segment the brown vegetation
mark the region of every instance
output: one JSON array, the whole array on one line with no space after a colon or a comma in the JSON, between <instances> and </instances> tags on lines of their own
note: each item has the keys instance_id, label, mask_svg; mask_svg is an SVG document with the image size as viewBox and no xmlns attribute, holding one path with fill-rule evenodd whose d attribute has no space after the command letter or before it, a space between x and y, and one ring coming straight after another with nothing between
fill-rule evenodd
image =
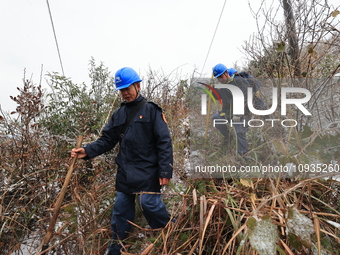
<instances>
[{"instance_id":1,"label":"brown vegetation","mask_svg":"<svg viewBox=\"0 0 340 255\"><path fill-rule=\"evenodd\" d=\"M163 230L154 231L147 228L141 213L137 214L132 235L126 242L125 254L271 254L255 245L256 236L260 235L263 242L269 242L265 247L271 247L269 237L274 236L274 249L281 254L305 254L323 252L322 254L335 254L339 251L340 183L333 179L314 178L302 179L298 176L291 178L243 178L221 179L192 179L187 165L188 161L189 137L187 98L188 85L186 81L177 82L162 79L160 95L153 93L154 99L165 109L174 145L175 162L174 167L175 175L171 185L164 191L164 198L174 220ZM25 104L25 108L18 111L20 122L3 113L1 121L3 128L0 145L1 155L1 164L0 250L2 254L19 254L24 250L29 254L36 254L49 225L53 207L65 178L70 162L68 150L76 144L76 138L66 139L52 135L38 122L42 100L36 100L44 95L27 80L23 90L18 90L32 95L24 97L34 99L34 104ZM115 166L113 162L115 151L88 162L78 161L59 214L58 221L47 251L52 254L104 254L110 235L109 221L115 194L114 186ZM250 136L254 139L250 156L244 163L253 165L291 159L294 155L301 154L300 161L307 160L303 157L316 149L320 150L327 149L334 160L339 160L339 147L330 148L329 143L333 140L338 141L339 129L334 127L320 132L309 131L297 136L288 136L291 146L287 145L287 135L270 135L267 141L257 139L260 134L251 132ZM227 162L240 162L231 146L226 155L212 147L207 147L212 156L220 157ZM285 145L286 151L277 150L274 143L280 141ZM219 140L218 134L212 130L209 140L216 142ZM299 223L298 228L305 229L306 237L292 227ZM85 143L94 139L92 134L85 136ZM149 88L156 85L151 82L157 79L150 79ZM319 147L322 136L326 144ZM332 135L328 140L323 135ZM260 136L265 137L265 129Z\"/></svg>"}]
</instances>

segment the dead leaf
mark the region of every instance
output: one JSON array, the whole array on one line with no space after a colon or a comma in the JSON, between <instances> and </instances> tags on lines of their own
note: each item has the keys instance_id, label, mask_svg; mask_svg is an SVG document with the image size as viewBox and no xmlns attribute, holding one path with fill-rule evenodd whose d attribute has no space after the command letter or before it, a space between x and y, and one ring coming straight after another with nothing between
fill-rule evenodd
<instances>
[{"instance_id":1,"label":"dead leaf","mask_svg":"<svg viewBox=\"0 0 340 255\"><path fill-rule=\"evenodd\" d=\"M335 17L340 14L340 11L336 10L334 10L331 14L332 17Z\"/></svg>"},{"instance_id":2,"label":"dead leaf","mask_svg":"<svg viewBox=\"0 0 340 255\"><path fill-rule=\"evenodd\" d=\"M254 193L252 193L250 197L251 201L253 204L254 206L257 199L256 194Z\"/></svg>"},{"instance_id":3,"label":"dead leaf","mask_svg":"<svg viewBox=\"0 0 340 255\"><path fill-rule=\"evenodd\" d=\"M196 189L193 189L193 202L195 206L197 203L197 194Z\"/></svg>"},{"instance_id":4,"label":"dead leaf","mask_svg":"<svg viewBox=\"0 0 340 255\"><path fill-rule=\"evenodd\" d=\"M251 183L247 180L244 179L240 179L241 184L246 187L252 187Z\"/></svg>"}]
</instances>

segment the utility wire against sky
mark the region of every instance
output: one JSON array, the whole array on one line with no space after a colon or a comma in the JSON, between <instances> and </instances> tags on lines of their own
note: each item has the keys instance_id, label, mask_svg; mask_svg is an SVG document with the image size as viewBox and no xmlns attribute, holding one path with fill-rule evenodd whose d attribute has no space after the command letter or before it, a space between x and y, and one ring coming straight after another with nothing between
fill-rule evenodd
<instances>
[{"instance_id":1,"label":"utility wire against sky","mask_svg":"<svg viewBox=\"0 0 340 255\"><path fill-rule=\"evenodd\" d=\"M222 16L224 11L224 10L227 0L225 0L221 11L220 16L218 20L218 22L215 29L210 45L204 62L200 75L202 75L202 73L205 67L208 57L209 56L212 45L215 38L216 33Z\"/></svg>"},{"instance_id":2,"label":"utility wire against sky","mask_svg":"<svg viewBox=\"0 0 340 255\"><path fill-rule=\"evenodd\" d=\"M61 56L59 48L56 34L53 21L51 12L49 4L49 2L50 1L46 0L47 2L48 9L49 13L52 26L53 31L56 44L58 54L60 63L63 76L65 76L64 73L64 72Z\"/></svg>"}]
</instances>

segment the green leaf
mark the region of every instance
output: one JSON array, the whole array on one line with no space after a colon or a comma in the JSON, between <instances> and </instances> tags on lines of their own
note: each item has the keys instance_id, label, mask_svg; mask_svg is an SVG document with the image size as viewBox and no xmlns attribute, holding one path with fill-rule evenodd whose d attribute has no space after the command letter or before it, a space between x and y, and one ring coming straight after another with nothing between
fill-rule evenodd
<instances>
[{"instance_id":1,"label":"green leaf","mask_svg":"<svg viewBox=\"0 0 340 255\"><path fill-rule=\"evenodd\" d=\"M285 43L286 42L282 41L276 44L276 51L280 52L284 52L285 50Z\"/></svg>"},{"instance_id":2,"label":"green leaf","mask_svg":"<svg viewBox=\"0 0 340 255\"><path fill-rule=\"evenodd\" d=\"M288 216L286 222L288 235L291 235L291 239L290 237L289 240L294 247L296 240L298 244L302 244L303 246L310 247L311 243L311 236L315 231L314 226L312 220L307 217L298 211L296 207L294 206L289 206L288 209Z\"/></svg>"},{"instance_id":3,"label":"green leaf","mask_svg":"<svg viewBox=\"0 0 340 255\"><path fill-rule=\"evenodd\" d=\"M271 255L276 253L276 243L279 239L277 228L277 226L273 224L270 216L265 216L261 219L257 219L253 217L249 218L247 222L249 239L252 248L256 250L260 255Z\"/></svg>"},{"instance_id":4,"label":"green leaf","mask_svg":"<svg viewBox=\"0 0 340 255\"><path fill-rule=\"evenodd\" d=\"M310 127L306 125L304 126L303 127L303 131L301 135L302 139L305 138L310 137L313 133Z\"/></svg>"},{"instance_id":5,"label":"green leaf","mask_svg":"<svg viewBox=\"0 0 340 255\"><path fill-rule=\"evenodd\" d=\"M256 226L257 222L255 218L254 217L250 217L247 222L247 227L248 227L250 232L254 230Z\"/></svg>"}]
</instances>

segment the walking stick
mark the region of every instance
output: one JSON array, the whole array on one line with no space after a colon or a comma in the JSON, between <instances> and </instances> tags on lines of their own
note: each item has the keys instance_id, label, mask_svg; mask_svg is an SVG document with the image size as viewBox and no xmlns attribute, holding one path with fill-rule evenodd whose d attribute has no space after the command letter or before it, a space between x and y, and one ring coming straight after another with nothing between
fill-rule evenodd
<instances>
[{"instance_id":1,"label":"walking stick","mask_svg":"<svg viewBox=\"0 0 340 255\"><path fill-rule=\"evenodd\" d=\"M54 206L53 215L50 221L50 224L46 234L39 248L39 250L41 249L42 254L46 254L47 251L44 251L48 248L48 244L52 236L57 219L61 205L65 195L68 186L73 172L75 163L77 159L77 154L72 160L62 188L59 194L56 202ZM82 144L83 136L78 136L78 141L76 145L76 148L80 148L81 144Z\"/></svg>"}]
</instances>

